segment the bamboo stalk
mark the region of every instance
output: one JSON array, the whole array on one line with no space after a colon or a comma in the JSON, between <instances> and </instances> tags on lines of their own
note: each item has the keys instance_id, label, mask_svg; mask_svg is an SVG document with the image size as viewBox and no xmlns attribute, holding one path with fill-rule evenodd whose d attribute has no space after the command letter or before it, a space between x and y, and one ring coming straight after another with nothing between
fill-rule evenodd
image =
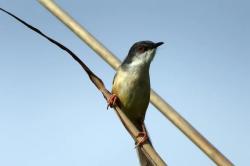
<instances>
[{"instance_id":1,"label":"bamboo stalk","mask_svg":"<svg viewBox=\"0 0 250 166\"><path fill-rule=\"evenodd\" d=\"M212 160L218 165L223 166L233 166L233 163L228 159L218 150L204 137L186 120L179 114L165 101L153 90L151 90L151 94L150 99L151 103L167 118L178 128L194 143ZM116 56L110 51L106 48L93 36L82 26L78 23L72 18L56 4L51 0L39 0L40 3L46 8L63 23L70 29L82 40L99 55L112 67L115 69L120 65L120 62Z\"/></svg>"}]
</instances>

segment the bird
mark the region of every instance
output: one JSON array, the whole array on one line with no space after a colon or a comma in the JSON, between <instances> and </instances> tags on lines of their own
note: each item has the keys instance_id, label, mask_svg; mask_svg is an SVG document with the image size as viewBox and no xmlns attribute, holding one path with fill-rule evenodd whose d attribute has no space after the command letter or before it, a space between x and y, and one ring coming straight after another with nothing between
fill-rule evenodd
<instances>
[{"instance_id":1,"label":"bird","mask_svg":"<svg viewBox=\"0 0 250 166\"><path fill-rule=\"evenodd\" d=\"M147 141L151 144L147 132L144 122L146 111L148 107L150 99L150 76L149 71L151 62L155 56L157 48L164 43L162 42L154 42L146 40L147 41L140 41L133 44L129 51L127 56L118 68L113 80L112 89L112 94L107 101L108 103L108 107L113 107L116 103L139 131L138 137L142 137L141 141L136 142L136 147L141 145ZM152 164L146 157L143 153L140 148L136 148L141 166L151 166Z\"/></svg>"}]
</instances>

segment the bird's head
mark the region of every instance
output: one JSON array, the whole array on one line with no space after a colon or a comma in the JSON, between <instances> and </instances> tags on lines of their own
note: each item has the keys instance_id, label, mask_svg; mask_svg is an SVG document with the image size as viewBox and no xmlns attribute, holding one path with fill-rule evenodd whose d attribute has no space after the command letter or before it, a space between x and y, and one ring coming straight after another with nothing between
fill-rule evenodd
<instances>
[{"instance_id":1,"label":"bird's head","mask_svg":"<svg viewBox=\"0 0 250 166\"><path fill-rule=\"evenodd\" d=\"M158 47L163 44L163 42L159 42L155 43L151 41L140 41L133 44L134 45L130 48L129 52L122 65L127 65L131 67L141 66L149 66L155 55L155 54L157 47Z\"/></svg>"}]
</instances>

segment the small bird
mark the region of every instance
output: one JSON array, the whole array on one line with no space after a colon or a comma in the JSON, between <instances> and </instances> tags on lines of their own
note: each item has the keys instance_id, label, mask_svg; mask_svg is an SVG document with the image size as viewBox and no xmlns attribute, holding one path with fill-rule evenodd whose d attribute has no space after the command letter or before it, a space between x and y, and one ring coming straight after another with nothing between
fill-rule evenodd
<instances>
[{"instance_id":1,"label":"small bird","mask_svg":"<svg viewBox=\"0 0 250 166\"><path fill-rule=\"evenodd\" d=\"M151 41L138 41L131 47L127 56L118 69L114 77L112 89L112 94L108 101L108 106L112 106L115 104L119 105L126 115L137 128L140 131L138 137L142 137L141 141L136 143L136 146L141 146L147 139L150 143L148 136L144 123L145 116L147 108L149 104L150 98L150 80L149 71L150 65L155 55L157 48L164 43L160 42L155 43ZM141 166L150 166L152 165L146 157L138 147L137 149Z\"/></svg>"}]
</instances>

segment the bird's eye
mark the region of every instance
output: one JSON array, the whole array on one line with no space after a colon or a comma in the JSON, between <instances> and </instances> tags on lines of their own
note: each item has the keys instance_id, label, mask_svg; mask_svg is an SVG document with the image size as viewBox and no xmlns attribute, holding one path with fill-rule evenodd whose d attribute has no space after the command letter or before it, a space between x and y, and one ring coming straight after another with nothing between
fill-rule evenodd
<instances>
[{"instance_id":1,"label":"bird's eye","mask_svg":"<svg viewBox=\"0 0 250 166\"><path fill-rule=\"evenodd\" d=\"M143 46L139 46L141 47L138 47L138 50L139 52L143 52L147 51L147 48Z\"/></svg>"}]
</instances>

